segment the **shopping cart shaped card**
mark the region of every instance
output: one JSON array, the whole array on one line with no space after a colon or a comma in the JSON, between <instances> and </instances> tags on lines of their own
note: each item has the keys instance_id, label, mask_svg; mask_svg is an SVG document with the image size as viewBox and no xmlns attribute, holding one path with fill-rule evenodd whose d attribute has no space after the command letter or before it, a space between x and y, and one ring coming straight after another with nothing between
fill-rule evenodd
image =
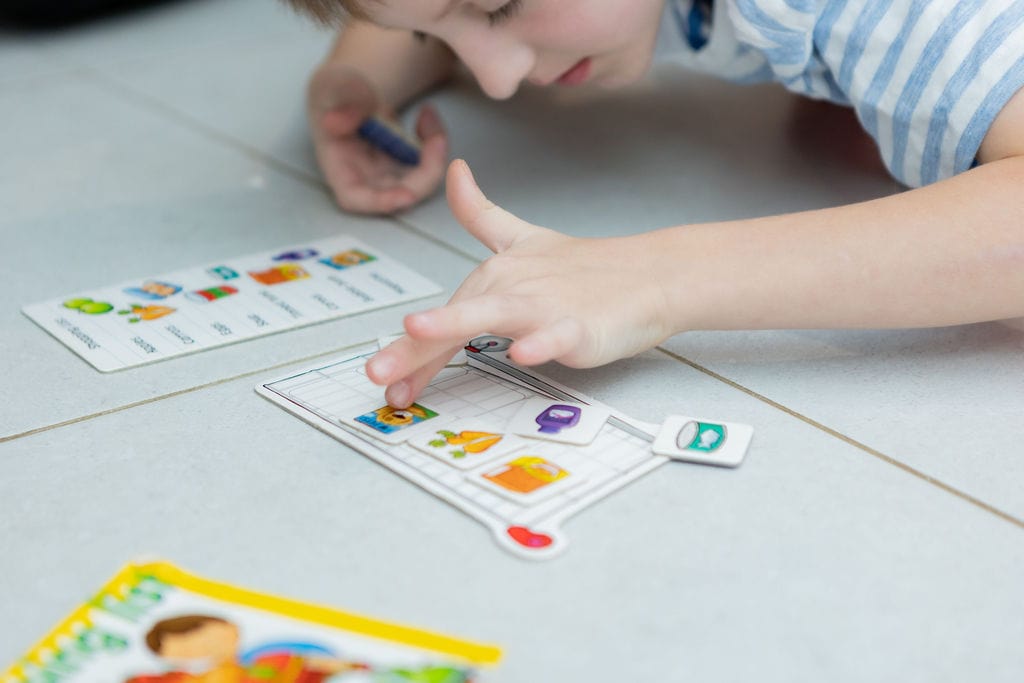
<instances>
[{"instance_id":1,"label":"shopping cart shaped card","mask_svg":"<svg viewBox=\"0 0 1024 683\"><path fill-rule=\"evenodd\" d=\"M94 290L26 306L22 312L101 372L126 368L438 294L442 288L380 252L346 235L251 255Z\"/></svg>"},{"instance_id":2,"label":"shopping cart shaped card","mask_svg":"<svg viewBox=\"0 0 1024 683\"><path fill-rule=\"evenodd\" d=\"M240 588L189 574L167 562L128 565L89 601L77 609L8 670L0 669L0 683L187 683L203 681L298 681L318 683L332 676L347 682L426 681L433 683L466 683L482 681L482 666L496 663L502 654L498 648Z\"/></svg>"},{"instance_id":3,"label":"shopping cart shaped card","mask_svg":"<svg viewBox=\"0 0 1024 683\"><path fill-rule=\"evenodd\" d=\"M578 392L512 363L506 353L510 340L489 336L473 340L465 349L465 363L451 365L440 372L410 407L402 411L386 406L383 389L373 384L365 374L365 363L378 349L376 343L337 360L258 385L257 392L295 415L415 483L487 525L501 546L521 557L546 560L560 553L568 544L560 525L569 517L668 461L650 450L659 426L634 420Z\"/></svg>"}]
</instances>

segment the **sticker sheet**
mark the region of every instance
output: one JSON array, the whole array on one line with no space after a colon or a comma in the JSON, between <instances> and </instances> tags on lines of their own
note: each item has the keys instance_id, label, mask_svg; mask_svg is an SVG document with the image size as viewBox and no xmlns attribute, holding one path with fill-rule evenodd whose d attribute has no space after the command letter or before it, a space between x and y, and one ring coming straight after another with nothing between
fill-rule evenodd
<instances>
[{"instance_id":1,"label":"sticker sheet","mask_svg":"<svg viewBox=\"0 0 1024 683\"><path fill-rule=\"evenodd\" d=\"M567 542L561 529L562 521L667 461L650 448L659 427L631 419L597 401L511 362L507 356L508 340L489 336L473 340L465 349L465 363L455 362L440 373L411 407L400 411L386 405L383 389L373 384L365 374L364 364L378 349L375 343L348 356L258 385L256 391L276 404L447 501L486 525L501 546L521 557L547 560L564 550Z\"/></svg>"},{"instance_id":2,"label":"sticker sheet","mask_svg":"<svg viewBox=\"0 0 1024 683\"><path fill-rule=\"evenodd\" d=\"M229 259L204 266L151 277L144 277L116 286L82 292L25 307L22 312L96 368L105 372L126 368L438 294L442 288L378 251L346 235L269 252Z\"/></svg>"},{"instance_id":3,"label":"sticker sheet","mask_svg":"<svg viewBox=\"0 0 1024 683\"><path fill-rule=\"evenodd\" d=\"M342 683L479 683L485 680L485 667L500 660L500 649L318 606L266 595L191 575L165 562L127 566L87 603L81 606L22 658L0 674L0 683L201 683L205 681L320 683L328 679Z\"/></svg>"}]
</instances>

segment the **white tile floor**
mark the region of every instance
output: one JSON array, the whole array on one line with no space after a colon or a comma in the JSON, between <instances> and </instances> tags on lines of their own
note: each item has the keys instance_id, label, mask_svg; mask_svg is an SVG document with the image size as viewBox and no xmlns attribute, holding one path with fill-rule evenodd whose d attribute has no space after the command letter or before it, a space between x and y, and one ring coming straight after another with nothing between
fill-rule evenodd
<instances>
[{"instance_id":1,"label":"white tile floor","mask_svg":"<svg viewBox=\"0 0 1024 683\"><path fill-rule=\"evenodd\" d=\"M439 197L395 220L356 218L337 213L319 182L306 137L301 97L305 77L330 39L268 0L190 0L57 34L0 33L0 271L8 305L0 308L6 396L0 414L0 661L9 663L124 561L156 555L212 577L505 645L506 660L489 681L794 680L1019 681L1024 671L1024 383L1023 328L999 323L928 331L705 333L683 335L639 357L585 373L550 367L554 376L643 420L687 411L753 424L757 430L748 461L736 472L676 464L660 469L567 524L570 550L554 562L527 565L502 552L477 523L257 397L251 387L289 365L391 332L411 307L386 310L124 372L101 376L21 315L20 305L73 291L341 232L352 233L452 289L485 252L460 231ZM582 235L607 235L689 221L715 220L830 205L890 193L897 188L872 163L854 164L832 150L844 129L806 125L807 106L772 88L738 88L662 70L631 98L525 92L507 104L487 102L463 81L433 96L452 130L454 153L467 157L491 197L528 219Z\"/></svg>"}]
</instances>

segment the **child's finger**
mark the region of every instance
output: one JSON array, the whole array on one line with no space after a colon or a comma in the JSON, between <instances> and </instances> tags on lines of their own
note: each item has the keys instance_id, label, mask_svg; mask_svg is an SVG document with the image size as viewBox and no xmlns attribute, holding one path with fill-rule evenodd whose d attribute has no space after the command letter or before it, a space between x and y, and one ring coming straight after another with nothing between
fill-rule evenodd
<instances>
[{"instance_id":1,"label":"child's finger","mask_svg":"<svg viewBox=\"0 0 1024 683\"><path fill-rule=\"evenodd\" d=\"M514 337L522 330L531 330L537 327L538 308L522 297L503 295L482 294L458 301L453 301L441 307L408 315L404 322L406 331L413 339L426 342L452 342L470 339L483 333L489 333Z\"/></svg>"},{"instance_id":2,"label":"child's finger","mask_svg":"<svg viewBox=\"0 0 1024 683\"><path fill-rule=\"evenodd\" d=\"M366 116L366 112L357 107L349 106L329 110L323 113L320 120L320 124L324 133L332 137L343 137L354 134Z\"/></svg>"},{"instance_id":3,"label":"child's finger","mask_svg":"<svg viewBox=\"0 0 1024 683\"><path fill-rule=\"evenodd\" d=\"M421 199L431 194L438 186L443 176L445 165L447 161L448 147L447 137L442 133L440 133L426 140L421 149L419 165L408 171L401 179L401 184L409 189L416 198Z\"/></svg>"},{"instance_id":4,"label":"child's finger","mask_svg":"<svg viewBox=\"0 0 1024 683\"><path fill-rule=\"evenodd\" d=\"M393 385L416 372L420 368L442 358L450 359L453 353L452 348L456 347L461 348L466 342L460 339L457 344L449 341L443 343L418 341L406 335L395 341L379 352L367 362L365 369L370 380L377 385Z\"/></svg>"},{"instance_id":5,"label":"child's finger","mask_svg":"<svg viewBox=\"0 0 1024 683\"><path fill-rule=\"evenodd\" d=\"M381 351L366 364L367 374L373 383L390 385L414 373L420 368L447 354L446 360L451 357L452 349L460 348L469 340L486 332L515 336L512 331L529 319L528 307L520 305L521 313L513 314L510 307L496 305L495 301L506 297L489 297L485 295L451 303L439 308L406 316L404 323L407 334Z\"/></svg>"},{"instance_id":6,"label":"child's finger","mask_svg":"<svg viewBox=\"0 0 1024 683\"><path fill-rule=\"evenodd\" d=\"M449 166L447 176L447 198L453 214L460 223L475 237L495 253L505 250L525 234L540 229L527 223L489 201L476 184L469 167L464 160L459 159L452 162Z\"/></svg>"},{"instance_id":7,"label":"child's finger","mask_svg":"<svg viewBox=\"0 0 1024 683\"><path fill-rule=\"evenodd\" d=\"M536 365L578 354L585 346L586 330L576 318L562 318L550 325L537 330L515 341L509 349L509 356L518 364L528 366Z\"/></svg>"},{"instance_id":8,"label":"child's finger","mask_svg":"<svg viewBox=\"0 0 1024 683\"><path fill-rule=\"evenodd\" d=\"M427 104L422 107L417 118L416 127L416 132L419 138L424 141L438 135L446 135L446 131L439 115L435 107L431 104Z\"/></svg>"},{"instance_id":9,"label":"child's finger","mask_svg":"<svg viewBox=\"0 0 1024 683\"><path fill-rule=\"evenodd\" d=\"M411 405L431 380L445 367L459 347L449 347L444 352L396 383L388 387L385 393L385 397L389 405L396 408L405 408Z\"/></svg>"}]
</instances>

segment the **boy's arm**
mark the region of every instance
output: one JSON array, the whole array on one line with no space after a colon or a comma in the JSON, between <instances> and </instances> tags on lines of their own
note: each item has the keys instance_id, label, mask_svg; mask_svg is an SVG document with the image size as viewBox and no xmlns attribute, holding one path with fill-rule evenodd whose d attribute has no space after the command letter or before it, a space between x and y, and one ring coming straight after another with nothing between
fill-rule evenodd
<instances>
[{"instance_id":1,"label":"boy's arm","mask_svg":"<svg viewBox=\"0 0 1024 683\"><path fill-rule=\"evenodd\" d=\"M358 72L373 85L382 104L387 110L396 111L413 98L448 78L453 72L455 57L445 45L433 37L418 37L408 31L385 29L367 22L348 21L339 33L332 49L321 67L349 67Z\"/></svg>"},{"instance_id":2,"label":"boy's arm","mask_svg":"<svg viewBox=\"0 0 1024 683\"><path fill-rule=\"evenodd\" d=\"M643 350L678 332L696 329L835 328L928 327L1024 316L1024 94L1018 94L1000 115L982 147L982 166L934 185L859 204L782 216L672 228L615 239L578 239L525 223L492 204L480 194L464 164L454 163L448 175L449 202L463 226L497 253L472 273L446 306L406 317L407 335L379 353L366 367L374 382L389 385L388 402L396 406L408 405L462 342L484 332L516 338L509 352L514 361L530 365L556 360L575 367L596 366Z\"/></svg>"},{"instance_id":3,"label":"boy's arm","mask_svg":"<svg viewBox=\"0 0 1024 683\"><path fill-rule=\"evenodd\" d=\"M689 302L675 313L698 329L898 327L924 327L959 324L1024 316L1024 94L1022 90L1005 106L984 139L978 156L982 166L939 183L873 201L807 213L683 229L679 237L698 248L722 253L688 267L684 279L699 292L714 288L717 310ZM718 263L737 276L723 292L711 269Z\"/></svg>"}]
</instances>

